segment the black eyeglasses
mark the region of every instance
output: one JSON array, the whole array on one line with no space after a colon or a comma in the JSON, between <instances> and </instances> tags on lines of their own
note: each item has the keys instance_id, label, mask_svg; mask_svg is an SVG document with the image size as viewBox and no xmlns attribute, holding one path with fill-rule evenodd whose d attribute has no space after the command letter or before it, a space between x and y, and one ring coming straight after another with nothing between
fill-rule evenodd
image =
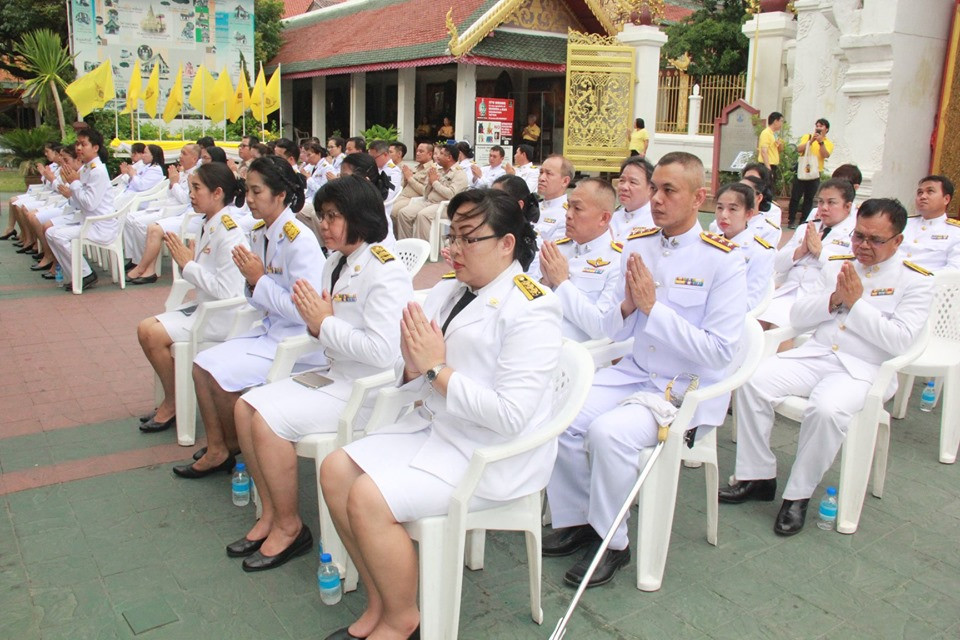
<instances>
[{"instance_id":1,"label":"black eyeglasses","mask_svg":"<svg viewBox=\"0 0 960 640\"><path fill-rule=\"evenodd\" d=\"M449 234L443 237L445 246L449 248L455 245L461 249L464 245L472 245L478 242L499 237L495 234L477 237L471 237L463 235L457 235Z\"/></svg>"},{"instance_id":2,"label":"black eyeglasses","mask_svg":"<svg viewBox=\"0 0 960 640\"><path fill-rule=\"evenodd\" d=\"M859 232L855 231L850 234L852 243L860 244L867 243L873 246L881 246L898 237L901 234L896 234L888 238L883 239L873 236L867 236Z\"/></svg>"}]
</instances>

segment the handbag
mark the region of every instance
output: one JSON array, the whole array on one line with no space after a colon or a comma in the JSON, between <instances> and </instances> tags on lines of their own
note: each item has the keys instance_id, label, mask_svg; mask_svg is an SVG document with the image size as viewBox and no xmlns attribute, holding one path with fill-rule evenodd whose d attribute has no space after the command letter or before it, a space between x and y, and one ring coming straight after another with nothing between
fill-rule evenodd
<instances>
[{"instance_id":1,"label":"handbag","mask_svg":"<svg viewBox=\"0 0 960 640\"><path fill-rule=\"evenodd\" d=\"M811 137L808 141L804 154L798 161L797 172L797 178L800 180L812 180L820 178L819 163L818 159L812 154L812 147L813 141Z\"/></svg>"}]
</instances>

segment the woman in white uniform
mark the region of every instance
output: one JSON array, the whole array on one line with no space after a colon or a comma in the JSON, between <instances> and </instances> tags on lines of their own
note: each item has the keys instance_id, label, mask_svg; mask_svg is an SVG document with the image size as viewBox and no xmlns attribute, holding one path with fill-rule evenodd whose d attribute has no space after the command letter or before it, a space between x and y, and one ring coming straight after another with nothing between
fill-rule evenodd
<instances>
[{"instance_id":1,"label":"woman in white uniform","mask_svg":"<svg viewBox=\"0 0 960 640\"><path fill-rule=\"evenodd\" d=\"M380 171L372 157L365 153L355 153L345 157L341 165L341 175L358 175L365 178L371 182L381 196L381 201L384 202L388 199L392 189L396 186L386 174ZM392 218L389 211L384 208L387 225L387 234L381 243L388 247L394 246L396 239L393 229Z\"/></svg>"},{"instance_id":2,"label":"woman in white uniform","mask_svg":"<svg viewBox=\"0 0 960 640\"><path fill-rule=\"evenodd\" d=\"M423 307L411 302L404 311L401 327L401 359L396 368L402 391L422 404L410 415L327 456L321 467L322 491L338 531L365 584L368 600L365 611L355 623L332 634L329 638L404 637L415 634L420 620L417 608L418 567L413 545L401 523L446 512L456 484L461 480L475 448L506 443L535 431L549 418L551 376L558 362L561 346L561 306L558 297L523 274L536 249L536 234L512 197L500 191L477 189L459 193L450 201L451 233L447 238L457 278L443 280L432 289ZM471 506L482 509L545 487L555 462L556 442L551 442L525 455L488 466Z\"/></svg>"},{"instance_id":3,"label":"woman in white uniform","mask_svg":"<svg viewBox=\"0 0 960 640\"><path fill-rule=\"evenodd\" d=\"M35 265L31 266L31 271L42 271L41 277L50 280L55 279L56 261L47 244L45 232L48 228L57 224L66 224L74 222L74 213L75 207L62 197L53 199L47 204L41 204L36 208L27 210L24 217L36 236L40 240L42 258ZM59 166L68 167L74 171L79 171L83 164L77 157L76 144L72 144L61 147ZM50 183L52 189L58 188L62 183L58 169L56 178Z\"/></svg>"},{"instance_id":4,"label":"woman in white uniform","mask_svg":"<svg viewBox=\"0 0 960 640\"><path fill-rule=\"evenodd\" d=\"M734 245L734 249L742 255L746 265L747 291L747 309L754 309L764 298L774 275L774 261L776 254L776 247L757 233L750 223L756 215L754 192L753 187L740 183L728 183L719 188L716 197L716 222L723 237Z\"/></svg>"},{"instance_id":5,"label":"woman in white uniform","mask_svg":"<svg viewBox=\"0 0 960 640\"><path fill-rule=\"evenodd\" d=\"M149 190L165 179L164 153L160 146L153 144L147 144L141 158L142 166L139 170L135 165L123 165L121 169L129 178L125 188L115 197L115 207L121 208L139 193Z\"/></svg>"},{"instance_id":6,"label":"woman in white uniform","mask_svg":"<svg viewBox=\"0 0 960 640\"><path fill-rule=\"evenodd\" d=\"M202 233L195 246L185 246L175 234L167 234L166 243L172 258L180 267L183 279L195 286L196 298L175 310L145 319L138 326L138 338L140 345L163 386L164 398L152 416L138 428L145 433L164 431L175 425L175 391L174 360L170 352L171 343L189 341L195 317L193 313L200 303L243 296L244 279L232 258L233 249L238 246L248 246L243 232L227 212L228 206L245 198L244 187L225 164L202 165L190 178L190 199L194 210L204 215ZM202 340L223 341L229 329L230 319L225 313L211 319Z\"/></svg>"},{"instance_id":7,"label":"woman in white uniform","mask_svg":"<svg viewBox=\"0 0 960 640\"><path fill-rule=\"evenodd\" d=\"M294 285L294 301L318 347L322 347L330 365L320 371L333 383L321 388L311 388L292 378L251 390L244 395L234 408L237 432L244 459L259 490L263 508L262 515L245 537L227 546L227 554L233 557L253 555L243 562L244 571L271 569L312 548L312 539L298 512L297 454L293 445L309 433L336 433L340 415L351 392L353 380L392 368L400 356L400 321L403 308L413 297L412 280L407 268L379 243L386 237L386 219L380 195L368 181L358 176L344 176L321 186L314 199L324 246L331 252L324 267L322 296L305 280Z\"/></svg>"},{"instance_id":8,"label":"woman in white uniform","mask_svg":"<svg viewBox=\"0 0 960 640\"><path fill-rule=\"evenodd\" d=\"M174 474L186 478L200 478L218 471L231 472L239 448L234 421L234 406L243 392L265 382L279 343L286 337L303 334L307 328L292 299L293 285L304 278L317 290L322 290L321 279L325 260L315 236L307 227L295 219L295 212L302 208L304 195L303 180L284 159L276 156L258 158L251 164L246 181L248 206L259 221L252 232L251 249L239 244L233 251L233 259L246 281L244 292L252 306L263 312L262 324L247 333L199 353L194 360L194 380L199 410L204 424L208 445L197 455L195 463L173 467ZM327 363L321 352L304 355L293 368L296 372Z\"/></svg>"}]
</instances>

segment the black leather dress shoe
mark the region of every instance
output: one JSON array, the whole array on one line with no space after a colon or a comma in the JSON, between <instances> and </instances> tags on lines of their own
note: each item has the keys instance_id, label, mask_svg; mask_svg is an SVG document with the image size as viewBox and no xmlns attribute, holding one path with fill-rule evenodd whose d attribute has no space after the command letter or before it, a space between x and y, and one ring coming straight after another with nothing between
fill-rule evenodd
<instances>
[{"instance_id":1,"label":"black leather dress shoe","mask_svg":"<svg viewBox=\"0 0 960 640\"><path fill-rule=\"evenodd\" d=\"M236 463L235 457L231 454L223 463L209 469L203 470L196 469L193 464L174 466L173 473L180 477L190 479L199 479L218 472L222 472L231 473Z\"/></svg>"},{"instance_id":2,"label":"black leather dress shoe","mask_svg":"<svg viewBox=\"0 0 960 640\"><path fill-rule=\"evenodd\" d=\"M193 455L193 459L195 460L199 460L201 458L206 454L207 448L208 447L204 446L196 451Z\"/></svg>"},{"instance_id":3,"label":"black leather dress shoe","mask_svg":"<svg viewBox=\"0 0 960 640\"><path fill-rule=\"evenodd\" d=\"M303 525L300 532L291 544L279 553L273 556L266 556L259 550L243 561L242 567L245 572L254 572L272 569L281 566L294 557L310 552L313 547L313 540L311 532L307 526Z\"/></svg>"},{"instance_id":4,"label":"black leather dress shoe","mask_svg":"<svg viewBox=\"0 0 960 640\"><path fill-rule=\"evenodd\" d=\"M718 491L718 498L719 502L735 504L743 503L748 500L767 501L771 501L775 498L777 483L775 478L771 479L755 480L748 480L740 481Z\"/></svg>"},{"instance_id":5,"label":"black leather dress shoe","mask_svg":"<svg viewBox=\"0 0 960 640\"><path fill-rule=\"evenodd\" d=\"M98 277L96 273L92 273L87 276L83 277L82 282L82 288L85 289L89 288L95 285L98 281ZM72 283L69 282L64 285L64 289L69 292L72 292Z\"/></svg>"},{"instance_id":6,"label":"black leather dress shoe","mask_svg":"<svg viewBox=\"0 0 960 640\"><path fill-rule=\"evenodd\" d=\"M144 415L139 417L139 423L145 423L150 421L154 418L156 414L156 410ZM197 459L199 458L194 458Z\"/></svg>"},{"instance_id":7,"label":"black leather dress shoe","mask_svg":"<svg viewBox=\"0 0 960 640\"><path fill-rule=\"evenodd\" d=\"M143 276L136 278L129 279L128 282L135 285L149 284L157 282L158 278L159 277L155 274L148 276Z\"/></svg>"},{"instance_id":8,"label":"black leather dress shoe","mask_svg":"<svg viewBox=\"0 0 960 640\"><path fill-rule=\"evenodd\" d=\"M41 274L41 278L45 279L46 280L55 280L56 278L56 274L46 272Z\"/></svg>"},{"instance_id":9,"label":"black leather dress shoe","mask_svg":"<svg viewBox=\"0 0 960 640\"><path fill-rule=\"evenodd\" d=\"M266 538L258 540L250 540L244 537L231 543L226 546L226 552L229 557L246 557L259 550Z\"/></svg>"},{"instance_id":10,"label":"black leather dress shoe","mask_svg":"<svg viewBox=\"0 0 960 640\"><path fill-rule=\"evenodd\" d=\"M580 525L558 529L552 533L542 538L542 556L547 557L561 557L570 555L588 544L597 543L602 539L590 525Z\"/></svg>"},{"instance_id":11,"label":"black leather dress shoe","mask_svg":"<svg viewBox=\"0 0 960 640\"><path fill-rule=\"evenodd\" d=\"M144 433L155 433L164 431L176 425L176 416L172 416L169 420L161 423L155 420L155 418L139 426L139 430Z\"/></svg>"},{"instance_id":12,"label":"black leather dress shoe","mask_svg":"<svg viewBox=\"0 0 960 640\"><path fill-rule=\"evenodd\" d=\"M29 246L21 246L21 248L16 251L16 253L21 254L25 254L30 253L31 255L36 252L33 248L32 244Z\"/></svg>"},{"instance_id":13,"label":"black leather dress shoe","mask_svg":"<svg viewBox=\"0 0 960 640\"><path fill-rule=\"evenodd\" d=\"M38 262L43 260L43 259L45 255L43 252L39 252L41 253L34 254L32 258L33 260Z\"/></svg>"},{"instance_id":14,"label":"black leather dress shoe","mask_svg":"<svg viewBox=\"0 0 960 640\"><path fill-rule=\"evenodd\" d=\"M52 262L45 264L38 263L33 265L29 267L31 271L45 271L50 269Z\"/></svg>"},{"instance_id":15,"label":"black leather dress shoe","mask_svg":"<svg viewBox=\"0 0 960 640\"><path fill-rule=\"evenodd\" d=\"M607 549L603 554L600 561L587 586L589 588L606 584L612 580L617 570L629 563L631 558L630 548L628 547L622 550L613 550ZM599 543L590 546L581 558L564 576L565 583L572 586L579 586L583 579L599 548Z\"/></svg>"},{"instance_id":16,"label":"black leather dress shoe","mask_svg":"<svg viewBox=\"0 0 960 640\"><path fill-rule=\"evenodd\" d=\"M5 234L1 235L0 236L0 240L7 240L12 238L15 239L18 237L17 230L13 230Z\"/></svg>"},{"instance_id":17,"label":"black leather dress shoe","mask_svg":"<svg viewBox=\"0 0 960 640\"><path fill-rule=\"evenodd\" d=\"M361 637L355 636L349 633L349 627L344 627L337 630L327 636L324 640L365 640L365 637Z\"/></svg>"},{"instance_id":18,"label":"black leather dress shoe","mask_svg":"<svg viewBox=\"0 0 960 640\"><path fill-rule=\"evenodd\" d=\"M784 500L780 510L777 516L774 528L775 533L782 536L790 536L799 532L804 526L809 499L801 499L799 500Z\"/></svg>"}]
</instances>

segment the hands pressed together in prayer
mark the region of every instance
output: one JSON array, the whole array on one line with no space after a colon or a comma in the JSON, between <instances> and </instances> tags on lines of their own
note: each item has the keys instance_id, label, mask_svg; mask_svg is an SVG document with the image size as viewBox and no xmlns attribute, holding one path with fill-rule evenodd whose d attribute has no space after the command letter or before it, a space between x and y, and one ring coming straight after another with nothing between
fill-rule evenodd
<instances>
[{"instance_id":1,"label":"hands pressed together in prayer","mask_svg":"<svg viewBox=\"0 0 960 640\"><path fill-rule=\"evenodd\" d=\"M193 260L195 253L195 245L191 240L185 245L176 233L170 232L166 232L163 237L164 243L170 254L172 259L182 271L186 264Z\"/></svg>"},{"instance_id":2,"label":"hands pressed together in prayer","mask_svg":"<svg viewBox=\"0 0 960 640\"><path fill-rule=\"evenodd\" d=\"M634 253L629 256L627 263L627 270L624 277L625 285L625 295L621 307L622 317L626 318L636 310L648 316L656 302L656 285L651 273L638 254Z\"/></svg>"},{"instance_id":3,"label":"hands pressed together in prayer","mask_svg":"<svg viewBox=\"0 0 960 640\"><path fill-rule=\"evenodd\" d=\"M540 255L541 282L552 289L556 289L560 284L569 279L569 264L566 258L562 254L554 242L546 241L541 248Z\"/></svg>"},{"instance_id":4,"label":"hands pressed together in prayer","mask_svg":"<svg viewBox=\"0 0 960 640\"><path fill-rule=\"evenodd\" d=\"M260 257L244 246L239 245L233 249L232 255L234 262L240 270L249 286L253 289L259 280L264 274L264 264Z\"/></svg>"},{"instance_id":5,"label":"hands pressed together in prayer","mask_svg":"<svg viewBox=\"0 0 960 640\"><path fill-rule=\"evenodd\" d=\"M319 295L308 281L300 278L294 285L292 296L292 300L301 316L304 320L311 335L318 338L322 323L328 317L333 316L333 310L331 294L325 289Z\"/></svg>"},{"instance_id":6,"label":"hands pressed together in prayer","mask_svg":"<svg viewBox=\"0 0 960 640\"><path fill-rule=\"evenodd\" d=\"M830 301L831 309L841 305L850 310L861 297L864 291L862 282L852 262L845 262L842 266L837 278L837 283L835 291L831 294Z\"/></svg>"},{"instance_id":7,"label":"hands pressed together in prayer","mask_svg":"<svg viewBox=\"0 0 960 640\"><path fill-rule=\"evenodd\" d=\"M419 376L445 361L446 347L441 329L437 322L428 320L419 304L411 301L403 311L401 323L401 352L404 362L404 380L409 381Z\"/></svg>"}]
</instances>

